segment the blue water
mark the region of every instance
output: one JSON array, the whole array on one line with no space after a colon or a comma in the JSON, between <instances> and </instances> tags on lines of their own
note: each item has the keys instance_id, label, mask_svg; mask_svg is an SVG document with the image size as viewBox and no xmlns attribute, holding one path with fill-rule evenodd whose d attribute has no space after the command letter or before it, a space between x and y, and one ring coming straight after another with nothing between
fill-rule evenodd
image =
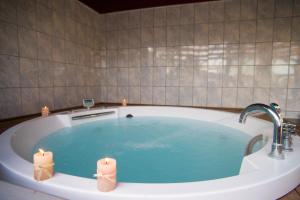
<instances>
[{"instance_id":1,"label":"blue water","mask_svg":"<svg viewBox=\"0 0 300 200\"><path fill-rule=\"evenodd\" d=\"M152 183L166 183L187 182L214 179L236 175L238 174L245 149L250 137L240 131L212 123L195 120L178 118L160 117L137 117L130 119L124 118L98 121L59 130L48 136L37 143L33 150L33 154L39 147L54 152L55 167L55 171L77 176L92 178L96 170L96 163L98 159L108 156L116 159L118 171L117 174L119 182Z\"/></svg>"}]
</instances>

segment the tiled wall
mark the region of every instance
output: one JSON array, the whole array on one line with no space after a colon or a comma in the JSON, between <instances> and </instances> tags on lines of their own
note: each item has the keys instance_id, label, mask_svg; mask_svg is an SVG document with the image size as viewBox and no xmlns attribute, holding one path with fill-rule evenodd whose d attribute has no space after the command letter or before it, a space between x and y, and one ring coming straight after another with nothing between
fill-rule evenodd
<instances>
[{"instance_id":1,"label":"tiled wall","mask_svg":"<svg viewBox=\"0 0 300 200\"><path fill-rule=\"evenodd\" d=\"M220 1L136 10L103 15L102 31L97 34L102 34L101 69L102 76L101 85L101 100L107 102L119 102L123 97L128 98L130 103L195 106L224 107L244 107L255 102L269 103L276 102L280 105L289 117L300 118L300 0L226 0Z\"/></svg>"},{"instance_id":2,"label":"tiled wall","mask_svg":"<svg viewBox=\"0 0 300 200\"><path fill-rule=\"evenodd\" d=\"M70 0L0 0L0 119L41 112L40 111L41 105L48 105L51 109L58 109L82 104L81 99L87 96L91 96L96 97L100 84L100 77L96 67L98 66L97 59L98 39L95 35L99 15L95 12L79 3L78 1Z\"/></svg>"},{"instance_id":3,"label":"tiled wall","mask_svg":"<svg viewBox=\"0 0 300 200\"><path fill-rule=\"evenodd\" d=\"M270 103L275 101L282 107L288 117L300 118L300 0L229 0L144 9L98 15L75 0L0 0L0 119L39 112L40 106L46 104L55 109L80 105L82 97L93 97L98 102L120 102L122 98L128 98L130 103L144 104L225 107L244 107L254 102Z\"/></svg>"}]
</instances>

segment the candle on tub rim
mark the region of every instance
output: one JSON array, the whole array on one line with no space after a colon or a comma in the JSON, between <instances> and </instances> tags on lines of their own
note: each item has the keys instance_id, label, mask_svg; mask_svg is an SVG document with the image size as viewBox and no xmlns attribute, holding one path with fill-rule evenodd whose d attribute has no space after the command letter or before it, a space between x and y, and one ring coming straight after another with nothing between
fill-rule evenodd
<instances>
[{"instance_id":1,"label":"candle on tub rim","mask_svg":"<svg viewBox=\"0 0 300 200\"><path fill-rule=\"evenodd\" d=\"M42 107L41 111L42 117L47 117L49 114L49 108L47 106L43 106L45 107Z\"/></svg>"},{"instance_id":2,"label":"candle on tub rim","mask_svg":"<svg viewBox=\"0 0 300 200\"><path fill-rule=\"evenodd\" d=\"M37 153L35 153L33 157L34 173L34 179L37 179L35 180L40 181L48 179L52 177L54 173L53 165L54 167L53 158L53 153L49 151L44 151L43 149L39 149Z\"/></svg>"},{"instance_id":3,"label":"candle on tub rim","mask_svg":"<svg viewBox=\"0 0 300 200\"><path fill-rule=\"evenodd\" d=\"M127 106L127 99L125 97L122 101L122 106Z\"/></svg>"},{"instance_id":4,"label":"candle on tub rim","mask_svg":"<svg viewBox=\"0 0 300 200\"><path fill-rule=\"evenodd\" d=\"M113 190L116 188L117 180L117 174L116 161L115 159L106 157L97 161L97 172L96 176L97 178L97 182L98 190L102 191L103 192L108 192Z\"/></svg>"}]
</instances>

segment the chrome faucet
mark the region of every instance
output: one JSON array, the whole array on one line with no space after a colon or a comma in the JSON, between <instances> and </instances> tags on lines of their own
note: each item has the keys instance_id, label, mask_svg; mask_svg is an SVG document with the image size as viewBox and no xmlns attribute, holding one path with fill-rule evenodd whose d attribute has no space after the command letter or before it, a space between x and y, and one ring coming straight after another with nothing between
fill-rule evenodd
<instances>
[{"instance_id":1,"label":"chrome faucet","mask_svg":"<svg viewBox=\"0 0 300 200\"><path fill-rule=\"evenodd\" d=\"M273 140L271 152L270 151L269 155L271 158L280 159L284 159L284 155L282 151L282 119L280 115L270 106L264 104L256 103L258 104L254 104L250 105L243 110L240 116L239 121L241 123L245 123L247 118L250 114L259 113L263 112L267 114L272 120L274 126L273 135Z\"/></svg>"}]
</instances>

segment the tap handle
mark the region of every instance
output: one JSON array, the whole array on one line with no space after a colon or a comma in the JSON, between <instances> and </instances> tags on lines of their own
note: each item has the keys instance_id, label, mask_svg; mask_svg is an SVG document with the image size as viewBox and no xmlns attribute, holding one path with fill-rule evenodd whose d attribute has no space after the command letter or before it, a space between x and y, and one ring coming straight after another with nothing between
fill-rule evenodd
<instances>
[{"instance_id":1,"label":"tap handle","mask_svg":"<svg viewBox=\"0 0 300 200\"><path fill-rule=\"evenodd\" d=\"M281 109L279 105L276 103L272 103L271 102L270 107L279 114L281 113Z\"/></svg>"}]
</instances>

